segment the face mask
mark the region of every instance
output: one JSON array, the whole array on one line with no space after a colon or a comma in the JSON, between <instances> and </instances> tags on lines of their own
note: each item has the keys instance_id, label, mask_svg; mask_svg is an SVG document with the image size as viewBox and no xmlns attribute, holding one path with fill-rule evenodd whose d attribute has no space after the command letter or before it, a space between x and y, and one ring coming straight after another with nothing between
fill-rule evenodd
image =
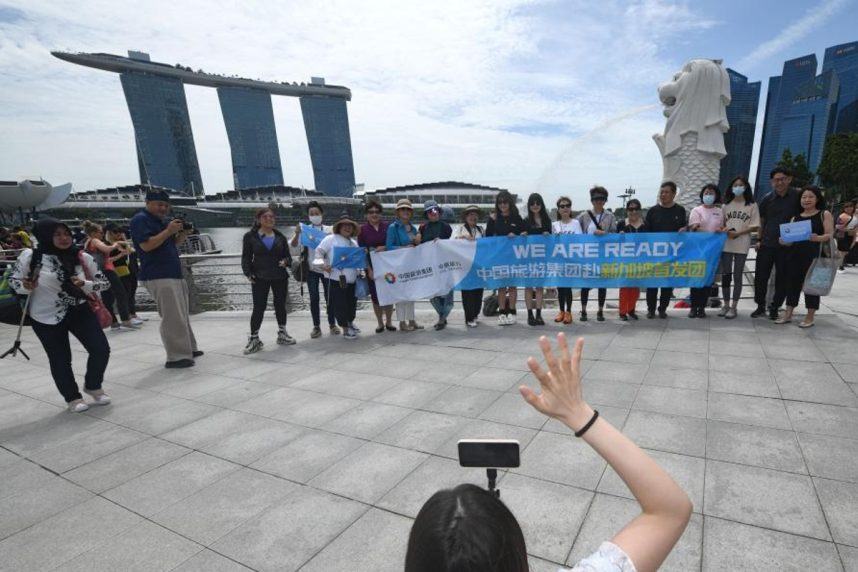
<instances>
[{"instance_id":1,"label":"face mask","mask_svg":"<svg viewBox=\"0 0 858 572\"><path fill-rule=\"evenodd\" d=\"M323 217L320 215L311 215L313 216L309 216L309 219L312 225L321 225Z\"/></svg>"},{"instance_id":2,"label":"face mask","mask_svg":"<svg viewBox=\"0 0 858 572\"><path fill-rule=\"evenodd\" d=\"M710 195L708 194L703 196L703 201L704 205L713 205L715 201L715 195Z\"/></svg>"},{"instance_id":3,"label":"face mask","mask_svg":"<svg viewBox=\"0 0 858 572\"><path fill-rule=\"evenodd\" d=\"M745 187L743 186L736 186L738 187L733 187L732 190L734 195L739 196L743 195L745 191Z\"/></svg>"}]
</instances>

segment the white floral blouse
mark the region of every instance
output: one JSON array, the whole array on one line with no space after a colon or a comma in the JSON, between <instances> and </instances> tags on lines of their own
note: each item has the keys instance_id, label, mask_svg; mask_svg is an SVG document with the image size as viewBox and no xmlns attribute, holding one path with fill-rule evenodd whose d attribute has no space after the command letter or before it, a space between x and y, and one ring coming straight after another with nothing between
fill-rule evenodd
<instances>
[{"instance_id":1,"label":"white floral blouse","mask_svg":"<svg viewBox=\"0 0 858 572\"><path fill-rule=\"evenodd\" d=\"M636 572L634 564L621 548L610 542L603 542L597 551L580 561L570 570L564 570L562 569L558 572Z\"/></svg>"}]
</instances>

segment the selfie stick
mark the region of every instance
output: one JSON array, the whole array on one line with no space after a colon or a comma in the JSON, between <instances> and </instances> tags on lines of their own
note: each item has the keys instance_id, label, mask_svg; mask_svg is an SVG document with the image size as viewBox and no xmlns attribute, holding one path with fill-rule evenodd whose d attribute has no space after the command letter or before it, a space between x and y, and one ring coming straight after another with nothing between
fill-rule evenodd
<instances>
[{"instance_id":1,"label":"selfie stick","mask_svg":"<svg viewBox=\"0 0 858 572\"><path fill-rule=\"evenodd\" d=\"M22 317L18 329L17 334L12 347L0 356L0 359L3 359L10 355L15 358L19 352L29 361L30 359L26 352L21 347L21 339L24 323L27 317L27 313L32 297L32 292L27 298L22 311Z\"/></svg>"},{"instance_id":2,"label":"selfie stick","mask_svg":"<svg viewBox=\"0 0 858 572\"><path fill-rule=\"evenodd\" d=\"M498 498L500 498L500 490L496 488L497 472L497 468L487 468L488 486L489 492L494 494Z\"/></svg>"}]
</instances>

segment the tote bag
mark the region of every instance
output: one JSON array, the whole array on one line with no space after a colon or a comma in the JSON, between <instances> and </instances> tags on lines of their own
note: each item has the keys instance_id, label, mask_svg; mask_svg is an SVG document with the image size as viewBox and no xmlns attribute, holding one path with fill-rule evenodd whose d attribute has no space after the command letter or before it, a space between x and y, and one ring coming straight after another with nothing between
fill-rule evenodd
<instances>
[{"instance_id":1,"label":"tote bag","mask_svg":"<svg viewBox=\"0 0 858 572\"><path fill-rule=\"evenodd\" d=\"M95 315L101 328L104 329L108 327L112 324L112 317L109 311L103 303L100 297L97 293L88 294L87 301L91 309ZM92 281L93 277L89 272L83 258L83 253L79 252L78 258L84 273L85 279Z\"/></svg>"},{"instance_id":2,"label":"tote bag","mask_svg":"<svg viewBox=\"0 0 858 572\"><path fill-rule=\"evenodd\" d=\"M819 255L812 263L805 277L803 288L803 293L818 296L827 296L830 292L837 274L838 262L834 254L836 251L836 244L833 239L828 243L829 253L829 257L822 257L824 243L820 243L820 248Z\"/></svg>"}]
</instances>

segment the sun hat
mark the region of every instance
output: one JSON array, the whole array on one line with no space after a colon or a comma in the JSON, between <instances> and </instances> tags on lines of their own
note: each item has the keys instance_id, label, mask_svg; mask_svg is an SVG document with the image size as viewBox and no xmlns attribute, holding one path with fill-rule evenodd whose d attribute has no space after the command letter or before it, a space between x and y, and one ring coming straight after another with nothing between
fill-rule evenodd
<instances>
[{"instance_id":1,"label":"sun hat","mask_svg":"<svg viewBox=\"0 0 858 572\"><path fill-rule=\"evenodd\" d=\"M477 214L481 214L481 209L476 205L471 204L467 206L463 209L462 214L464 216L471 212L476 212Z\"/></svg>"},{"instance_id":2,"label":"sun hat","mask_svg":"<svg viewBox=\"0 0 858 572\"><path fill-rule=\"evenodd\" d=\"M424 204L424 213L432 210L436 210L441 211L441 208L435 200L427 200Z\"/></svg>"},{"instance_id":3,"label":"sun hat","mask_svg":"<svg viewBox=\"0 0 858 572\"><path fill-rule=\"evenodd\" d=\"M398 210L403 208L414 211L413 210L412 204L410 200L404 198L399 200L398 200L396 204L395 210Z\"/></svg>"},{"instance_id":4,"label":"sun hat","mask_svg":"<svg viewBox=\"0 0 858 572\"><path fill-rule=\"evenodd\" d=\"M353 231L355 235L359 232L359 226L356 222L352 220L347 212L343 212L337 221L333 226L333 233L338 235L340 226L344 224L348 224L352 225Z\"/></svg>"}]
</instances>

